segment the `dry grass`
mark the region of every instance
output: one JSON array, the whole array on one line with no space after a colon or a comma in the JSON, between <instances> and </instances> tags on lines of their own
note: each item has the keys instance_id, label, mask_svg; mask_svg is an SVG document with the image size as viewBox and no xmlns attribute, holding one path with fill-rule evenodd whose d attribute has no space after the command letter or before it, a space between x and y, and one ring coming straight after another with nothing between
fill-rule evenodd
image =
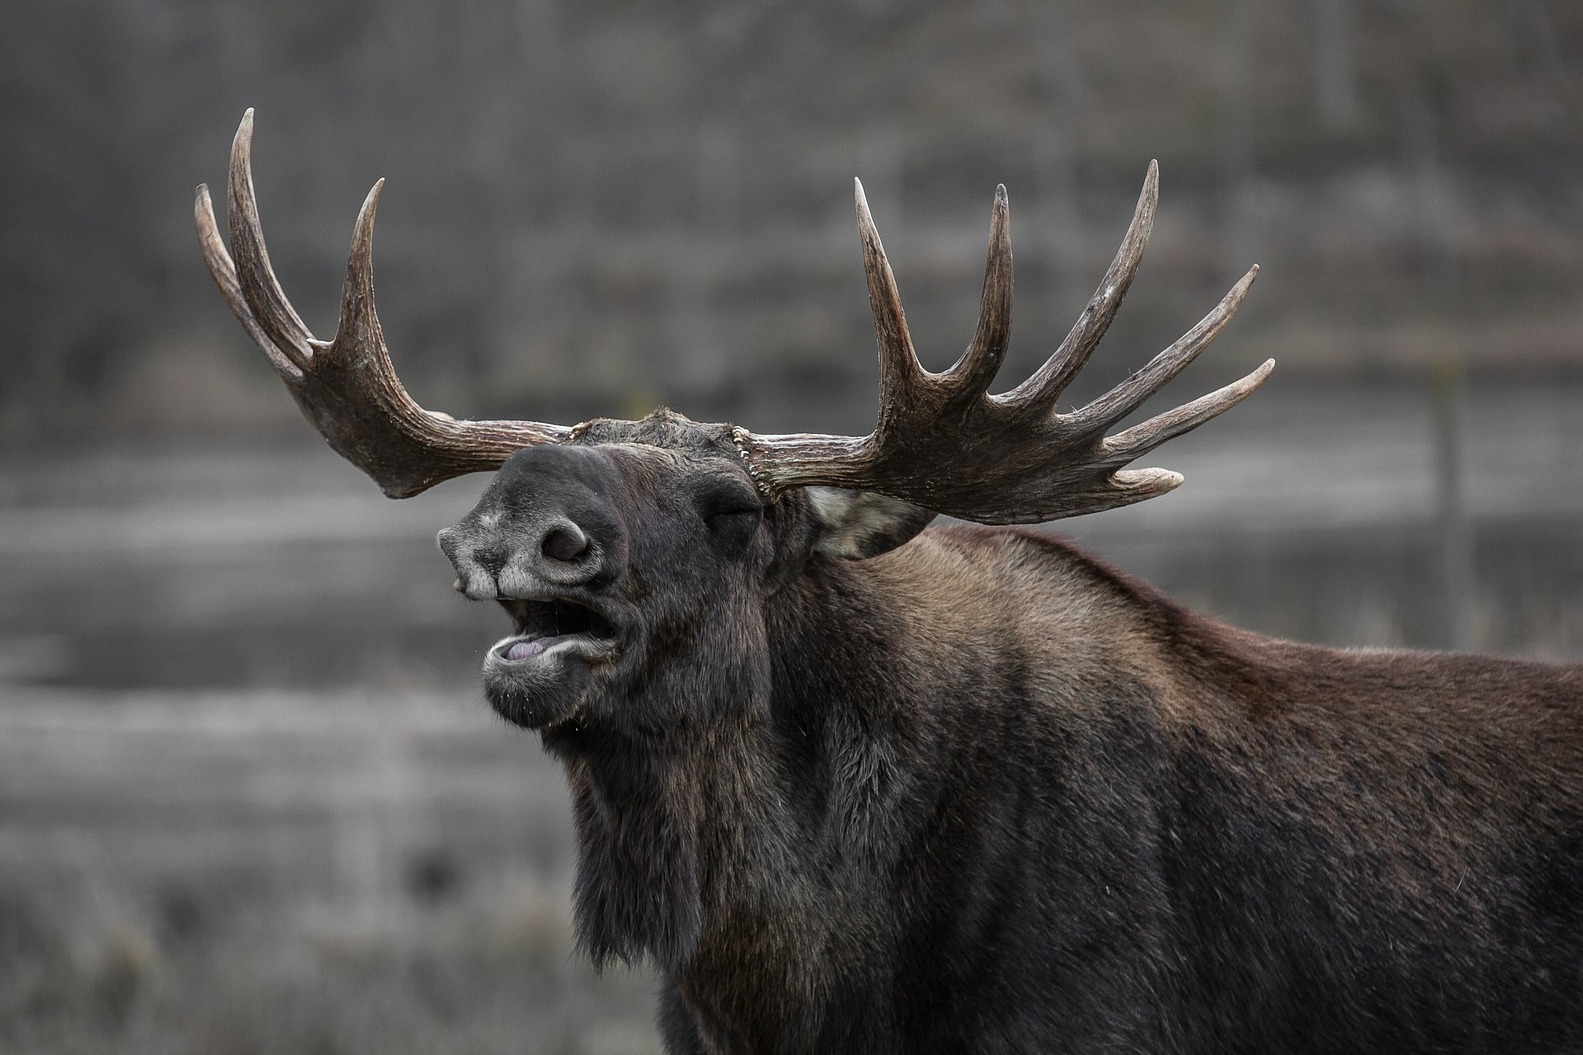
<instances>
[{"instance_id":1,"label":"dry grass","mask_svg":"<svg viewBox=\"0 0 1583 1055\"><path fill-rule=\"evenodd\" d=\"M618 970L597 978L574 948L569 926L567 813L557 774L529 737L512 737L483 715L463 713L432 698L364 699L271 693L106 695L35 690L13 692L0 722L0 1050L39 1053L135 1052L231 1055L374 1052L643 1052L655 1050L648 975Z\"/></svg>"}]
</instances>

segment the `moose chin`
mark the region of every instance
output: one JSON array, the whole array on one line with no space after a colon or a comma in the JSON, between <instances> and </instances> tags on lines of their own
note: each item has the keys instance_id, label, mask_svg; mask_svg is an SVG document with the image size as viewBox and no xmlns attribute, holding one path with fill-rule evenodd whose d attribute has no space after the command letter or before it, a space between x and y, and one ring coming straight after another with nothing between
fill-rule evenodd
<instances>
[{"instance_id":1,"label":"moose chin","mask_svg":"<svg viewBox=\"0 0 1583 1055\"><path fill-rule=\"evenodd\" d=\"M659 410L638 421L461 421L420 409L397 381L374 310L370 259L377 184L357 220L337 334L326 344L305 329L269 268L251 187L251 111L232 146L228 251L203 187L195 205L204 256L225 298L328 442L396 498L470 471L496 471L476 507L438 537L467 598L501 605L513 628L485 660L485 690L500 715L538 733L566 770L577 835L576 934L594 962L650 960L660 971L659 1027L670 1052L1558 1052L1583 1050L1583 669L1487 657L1320 648L1245 633L1200 616L1034 525L1153 498L1180 484L1178 473L1126 465L1247 398L1269 375L1269 362L1236 383L1127 428L1119 424L1190 363L1230 320L1255 278L1251 270L1200 323L1116 388L1067 413L1057 403L1103 337L1139 264L1156 211L1153 165L1120 249L1066 340L1026 382L989 393L1009 340L1012 278L1007 195L995 195L978 329L958 363L938 375L919 366L885 254L859 187L857 217L879 348L879 421L870 436L764 435ZM928 527L938 513L967 523Z\"/></svg>"}]
</instances>

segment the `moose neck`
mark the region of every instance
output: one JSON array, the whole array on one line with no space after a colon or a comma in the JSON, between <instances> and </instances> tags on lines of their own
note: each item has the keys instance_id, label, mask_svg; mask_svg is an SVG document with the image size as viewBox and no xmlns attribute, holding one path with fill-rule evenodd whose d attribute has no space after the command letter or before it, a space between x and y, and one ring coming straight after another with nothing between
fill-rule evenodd
<instances>
[{"instance_id":1,"label":"moose neck","mask_svg":"<svg viewBox=\"0 0 1583 1055\"><path fill-rule=\"evenodd\" d=\"M726 825L749 831L755 827L742 811L765 797L754 782L760 773L752 747L760 738L743 715L661 734L599 736L565 759L572 792L579 852L574 906L579 939L598 966L612 958L631 963L648 954L662 968L675 968L692 957L703 929L721 843L740 844L741 840L719 830Z\"/></svg>"},{"instance_id":2,"label":"moose neck","mask_svg":"<svg viewBox=\"0 0 1583 1055\"><path fill-rule=\"evenodd\" d=\"M661 969L674 970L691 961L709 934L744 925L737 907L751 902L760 911L789 910L812 896L807 877L815 857L840 856L853 840L881 845L882 832L867 832L896 782L896 752L873 741L881 687L865 683L895 677L896 665L880 652L900 636L884 627L892 619L859 565L821 559L762 612L760 632L749 635L764 654L744 658L737 676L727 682L735 696L660 729L589 730L574 744L546 742L565 763L572 790L579 851L575 904L578 937L596 963L651 957ZM699 692L698 686L671 685L659 678L628 705L651 714L666 709L652 694ZM703 633L691 644L718 665L723 646ZM744 650L739 627L735 647Z\"/></svg>"}]
</instances>

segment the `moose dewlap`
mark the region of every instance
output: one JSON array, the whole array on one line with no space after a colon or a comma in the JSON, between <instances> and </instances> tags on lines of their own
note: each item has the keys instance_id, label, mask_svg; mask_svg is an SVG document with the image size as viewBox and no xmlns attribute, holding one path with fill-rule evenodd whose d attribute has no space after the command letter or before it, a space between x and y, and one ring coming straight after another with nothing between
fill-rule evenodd
<instances>
[{"instance_id":1,"label":"moose dewlap","mask_svg":"<svg viewBox=\"0 0 1583 1055\"><path fill-rule=\"evenodd\" d=\"M464 422L418 408L395 378L374 310L370 260L377 184L358 217L336 337L316 341L287 302L268 263L251 187L249 111L232 147L228 252L203 187L195 206L204 254L221 292L327 441L397 498L466 472L499 470L476 507L439 538L467 597L499 602L515 628L485 659L486 694L503 716L538 733L566 769L578 837L576 931L593 960L651 958L663 975L658 1024L671 1052L1554 1052L1583 1050L1583 674L1576 668L1463 655L1341 651L1269 639L1206 620L1061 540L1015 526L925 528L937 512L982 524L1030 524L1153 498L1182 482L1178 474L1126 464L1246 398L1271 369L1130 427L1113 430L1218 335L1251 285L1251 271L1208 316L1126 382L1068 414L1056 402L1106 332L1143 254L1156 207L1153 165L1119 252L1072 331L1034 376L999 396L988 392L1008 344L1012 286L1007 197L996 193L979 327L958 364L936 375L918 365L889 266L860 190L856 208L881 359L879 420L871 436L761 435L660 410L639 421Z\"/></svg>"}]
</instances>

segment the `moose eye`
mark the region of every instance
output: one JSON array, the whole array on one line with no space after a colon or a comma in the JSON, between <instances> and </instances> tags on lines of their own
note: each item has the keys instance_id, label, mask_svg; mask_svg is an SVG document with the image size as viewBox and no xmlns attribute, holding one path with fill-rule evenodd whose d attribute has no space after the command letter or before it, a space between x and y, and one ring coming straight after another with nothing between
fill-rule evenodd
<instances>
[{"instance_id":1,"label":"moose eye","mask_svg":"<svg viewBox=\"0 0 1583 1055\"><path fill-rule=\"evenodd\" d=\"M719 532L724 531L733 532L756 523L762 509L757 496L735 482L723 483L705 488L697 494L695 501L698 512L711 531Z\"/></svg>"}]
</instances>

